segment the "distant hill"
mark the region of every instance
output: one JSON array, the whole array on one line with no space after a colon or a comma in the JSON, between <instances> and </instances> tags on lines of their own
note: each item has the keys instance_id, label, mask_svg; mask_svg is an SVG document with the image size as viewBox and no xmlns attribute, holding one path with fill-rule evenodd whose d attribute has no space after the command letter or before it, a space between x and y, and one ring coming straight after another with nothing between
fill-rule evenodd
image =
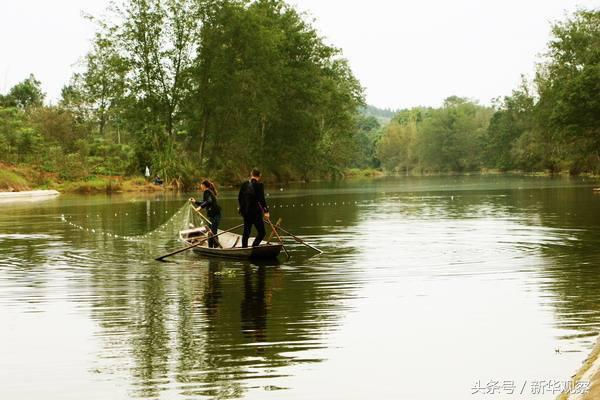
<instances>
[{"instance_id":1,"label":"distant hill","mask_svg":"<svg viewBox=\"0 0 600 400\"><path fill-rule=\"evenodd\" d=\"M393 117L397 112L397 110L389 109L382 109L371 105L367 105L367 106L361 109L361 113L368 116L372 116L376 118L381 124L387 124Z\"/></svg>"}]
</instances>

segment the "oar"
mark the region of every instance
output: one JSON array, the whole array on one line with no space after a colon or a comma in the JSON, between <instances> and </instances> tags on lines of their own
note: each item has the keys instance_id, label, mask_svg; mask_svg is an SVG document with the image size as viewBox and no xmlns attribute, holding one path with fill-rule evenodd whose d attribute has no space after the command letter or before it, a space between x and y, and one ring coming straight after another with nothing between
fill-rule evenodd
<instances>
[{"instance_id":1,"label":"oar","mask_svg":"<svg viewBox=\"0 0 600 400\"><path fill-rule=\"evenodd\" d=\"M291 257L288 252L286 248L283 244L283 241L278 233L276 228L274 226L269 218L266 218L266 220L271 227L276 236L280 242L285 253L288 259L292 258Z\"/></svg>"},{"instance_id":2,"label":"oar","mask_svg":"<svg viewBox=\"0 0 600 400\"><path fill-rule=\"evenodd\" d=\"M296 236L291 233L283 228L284 227L279 226L278 229L289 235L293 238L298 242L305 245L321 254L324 252L321 250L307 243L303 240Z\"/></svg>"},{"instance_id":3,"label":"oar","mask_svg":"<svg viewBox=\"0 0 600 400\"><path fill-rule=\"evenodd\" d=\"M208 240L208 238L204 238L206 239L203 239L199 242L181 249L175 251L159 257L154 260L160 261L162 261L166 258L180 253L193 248L199 246ZM228 230L221 232L216 235L213 236L213 238L221 235L225 233L228 233L243 226L245 224L241 224L237 226Z\"/></svg>"},{"instance_id":4,"label":"oar","mask_svg":"<svg viewBox=\"0 0 600 400\"><path fill-rule=\"evenodd\" d=\"M210 237L210 236L214 237L214 235L210 229L210 225L212 225L212 222L206 217L201 213L199 209L190 204L192 208L209 226L208 236ZM217 245L221 248L223 248L221 244L217 241Z\"/></svg>"},{"instance_id":5,"label":"oar","mask_svg":"<svg viewBox=\"0 0 600 400\"><path fill-rule=\"evenodd\" d=\"M280 242L285 253L288 259L292 258L291 257L283 244L283 241L280 236L276 229L269 218L264 218L264 219L271 227L276 236ZM265 210L260 203L258 203L259 207L263 213L264 215L265 211Z\"/></svg>"},{"instance_id":6,"label":"oar","mask_svg":"<svg viewBox=\"0 0 600 400\"><path fill-rule=\"evenodd\" d=\"M272 230L267 240L267 242L268 244L271 240L275 232L273 231ZM275 225L276 229L277 228L280 226L282 219L280 217Z\"/></svg>"}]
</instances>

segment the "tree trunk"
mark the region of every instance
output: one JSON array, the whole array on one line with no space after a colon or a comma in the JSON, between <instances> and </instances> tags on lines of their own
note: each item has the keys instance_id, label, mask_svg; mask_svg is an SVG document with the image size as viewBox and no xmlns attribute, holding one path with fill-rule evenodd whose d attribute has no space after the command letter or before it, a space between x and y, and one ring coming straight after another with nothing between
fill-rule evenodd
<instances>
[{"instance_id":1,"label":"tree trunk","mask_svg":"<svg viewBox=\"0 0 600 400\"><path fill-rule=\"evenodd\" d=\"M168 137L170 138L172 137L173 129L173 111L171 110L169 110L167 117L166 132Z\"/></svg>"},{"instance_id":2,"label":"tree trunk","mask_svg":"<svg viewBox=\"0 0 600 400\"><path fill-rule=\"evenodd\" d=\"M207 130L208 116L206 112L203 114L203 118L201 130L201 139L199 151L199 160L201 166L203 163L203 159L205 147L207 132Z\"/></svg>"},{"instance_id":3,"label":"tree trunk","mask_svg":"<svg viewBox=\"0 0 600 400\"><path fill-rule=\"evenodd\" d=\"M104 134L106 123L106 118L105 113L103 110L100 115L99 122L99 135L104 138Z\"/></svg>"},{"instance_id":4,"label":"tree trunk","mask_svg":"<svg viewBox=\"0 0 600 400\"><path fill-rule=\"evenodd\" d=\"M266 121L266 117L262 115L261 120L261 137L260 135L261 143L261 152L264 152L265 138Z\"/></svg>"}]
</instances>

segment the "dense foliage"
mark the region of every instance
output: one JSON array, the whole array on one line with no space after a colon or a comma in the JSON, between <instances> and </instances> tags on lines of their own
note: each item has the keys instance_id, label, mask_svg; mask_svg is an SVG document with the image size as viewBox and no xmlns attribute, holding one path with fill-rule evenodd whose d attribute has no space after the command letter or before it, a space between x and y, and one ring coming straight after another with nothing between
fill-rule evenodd
<instances>
[{"instance_id":1,"label":"dense foliage","mask_svg":"<svg viewBox=\"0 0 600 400\"><path fill-rule=\"evenodd\" d=\"M63 90L60 104L43 108L39 82L32 77L15 87L2 100L3 147L2 160L12 162L39 162L45 168L67 174L76 170L80 174L141 174L147 166L168 180L176 179L188 183L191 177L204 175L230 181L245 176L254 165L282 180L337 175L353 163L360 144L357 111L363 104L363 90L339 50L328 45L294 8L279 0L233 1L193 0L126 0L113 8L107 20L95 20L99 27L92 50L86 57L82 69ZM55 163L68 161L70 165L65 171Z\"/></svg>"},{"instance_id":2,"label":"dense foliage","mask_svg":"<svg viewBox=\"0 0 600 400\"><path fill-rule=\"evenodd\" d=\"M363 104L363 90L338 50L326 44L309 23L294 8L279 0L125 0L112 8L107 20L94 20L99 28L91 50L86 56L80 70L64 88L58 105L45 105L40 83L32 75L0 97L0 162L27 165L43 174L49 172L64 180L93 179L95 175L141 175L146 166L170 182L189 184L193 178L208 176L226 183L243 178L253 165L265 170L272 179L286 180L341 176L347 169L381 168L402 173L474 172L486 168L502 170L600 172L600 12L581 10L553 26L549 49L532 82L525 81L511 94L487 107L465 98L450 96L440 108L420 107L397 111L379 109Z\"/></svg>"},{"instance_id":3,"label":"dense foliage","mask_svg":"<svg viewBox=\"0 0 600 400\"><path fill-rule=\"evenodd\" d=\"M379 158L387 169L409 172L445 172L454 171L461 172L479 169L482 161L482 148L492 110L463 98L451 97L445 100L443 107L438 109L430 108L417 108L400 111L386 128L377 148Z\"/></svg>"},{"instance_id":4,"label":"dense foliage","mask_svg":"<svg viewBox=\"0 0 600 400\"><path fill-rule=\"evenodd\" d=\"M538 67L538 71L532 83L525 82L509 96L497 101L493 111L468 100L450 97L440 109L420 108L400 111L387 126L377 148L378 157L386 169L410 172L448 172L475 171L485 168L504 170L547 171L553 172L566 171L575 174L583 172L600 173L600 12L580 10L568 19L553 26L553 34L545 59Z\"/></svg>"}]
</instances>

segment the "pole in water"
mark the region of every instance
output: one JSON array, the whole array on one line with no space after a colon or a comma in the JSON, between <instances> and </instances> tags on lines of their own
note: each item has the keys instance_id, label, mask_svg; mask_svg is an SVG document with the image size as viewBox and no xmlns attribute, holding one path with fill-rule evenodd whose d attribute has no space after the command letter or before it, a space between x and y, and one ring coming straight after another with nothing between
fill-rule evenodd
<instances>
[{"instance_id":1,"label":"pole in water","mask_svg":"<svg viewBox=\"0 0 600 400\"><path fill-rule=\"evenodd\" d=\"M293 238L298 242L316 251L320 254L323 254L323 251L309 244L303 240L286 230L283 227L279 226L278 229L289 235Z\"/></svg>"},{"instance_id":2,"label":"pole in water","mask_svg":"<svg viewBox=\"0 0 600 400\"><path fill-rule=\"evenodd\" d=\"M280 242L285 253L288 259L288 261L291 257L283 243L283 241L277 231L277 230L272 223L270 219L271 218L263 218L264 222L265 221L271 226L272 230L277 237ZM265 214L265 210L259 202L258 205L260 209L263 213L263 215Z\"/></svg>"}]
</instances>

